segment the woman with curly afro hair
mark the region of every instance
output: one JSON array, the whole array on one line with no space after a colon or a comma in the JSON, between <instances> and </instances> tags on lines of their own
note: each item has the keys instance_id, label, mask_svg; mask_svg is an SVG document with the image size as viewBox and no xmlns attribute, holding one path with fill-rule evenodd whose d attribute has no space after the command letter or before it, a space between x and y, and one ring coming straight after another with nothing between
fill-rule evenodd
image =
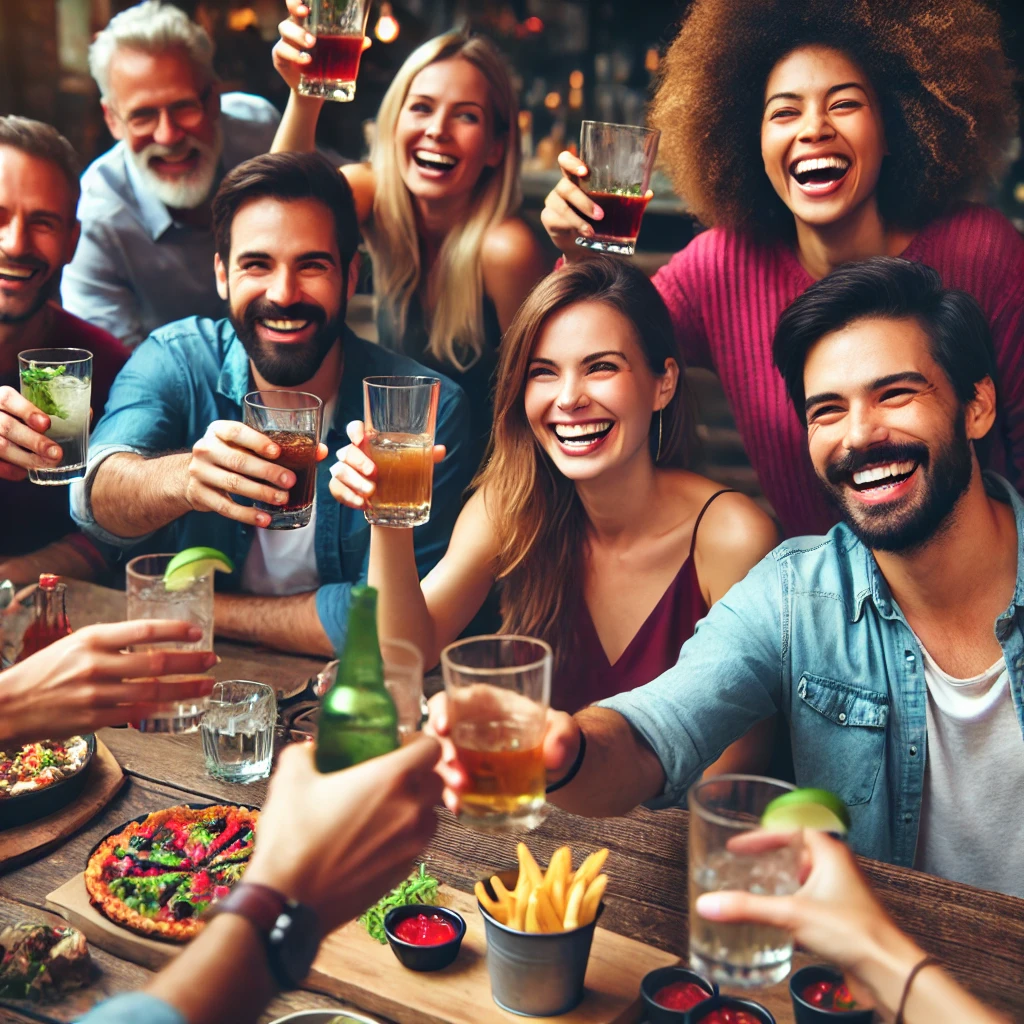
<instances>
[{"instance_id":1,"label":"woman with curly afro hair","mask_svg":"<svg viewBox=\"0 0 1024 1024\"><path fill-rule=\"evenodd\" d=\"M877 255L900 255L936 268L946 286L966 290L980 302L990 322L1000 374L1001 412L987 465L1008 471L1018 485L1024 472L1024 242L1000 213L967 201L998 173L1018 121L1011 71L1001 46L999 18L979 0L696 0L664 59L650 121L662 131L661 154L678 193L708 228L655 275L654 282L669 307L688 364L713 368L722 380L752 465L788 536L826 532L839 518L818 487L807 453L806 435L772 362L772 337L778 317L792 300L841 263ZM573 180L587 173L577 157L562 153L563 178L548 197L542 219L553 240L570 261L587 257L589 251L573 244L576 236L593 232L579 211L601 212Z\"/></svg>"}]
</instances>

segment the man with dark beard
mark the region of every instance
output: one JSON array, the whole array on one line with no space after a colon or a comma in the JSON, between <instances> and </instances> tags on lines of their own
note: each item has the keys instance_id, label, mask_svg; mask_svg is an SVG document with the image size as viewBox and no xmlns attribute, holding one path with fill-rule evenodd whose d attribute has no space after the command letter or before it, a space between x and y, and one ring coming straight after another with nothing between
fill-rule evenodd
<instances>
[{"instance_id":1,"label":"man with dark beard","mask_svg":"<svg viewBox=\"0 0 1024 1024\"><path fill-rule=\"evenodd\" d=\"M1024 501L1003 479L980 471L977 451L996 420L995 364L986 317L970 295L943 289L937 272L916 263L881 257L841 267L808 289L780 318L774 341L774 358L807 431L811 464L844 517L828 535L783 542L714 606L682 649L678 663L653 682L570 716L551 712L544 754L552 779L569 781L552 799L575 814L620 815L644 800L654 807L680 804L704 768L756 722L780 711L788 718L798 785L828 788L846 801L852 821L849 842L857 852L1024 897L1024 699L1024 640L1019 619L1024 596ZM466 777L454 762L448 769L449 803L456 803ZM438 701L433 718L440 734L446 731L444 701Z\"/></svg>"},{"instance_id":2,"label":"man with dark beard","mask_svg":"<svg viewBox=\"0 0 1024 1024\"><path fill-rule=\"evenodd\" d=\"M354 202L346 181L325 157L315 154L276 154L253 158L228 174L213 201L216 280L231 313L228 320L186 319L157 330L137 350L114 384L106 413L93 432L87 478L74 487L73 510L77 521L92 535L135 554L209 545L225 553L236 566L215 602L215 627L218 635L300 652L329 654L344 643L350 587L366 577L370 532L363 515L341 507L329 496L330 471L320 465L312 523L298 530L266 530L271 518L251 501L285 505L296 475L275 462L281 451L268 437L242 424L243 397L252 390L282 389L312 393L325 403L319 459L346 443L344 424L363 415L362 379L378 375L429 375L423 366L356 337L344 324L347 300L355 284L350 268L359 238ZM464 489L474 468L465 455L469 405L459 387L442 378L436 437L448 455L435 469L431 521L415 531L418 568L424 574L445 552Z\"/></svg>"},{"instance_id":3,"label":"man with dark beard","mask_svg":"<svg viewBox=\"0 0 1024 1024\"><path fill-rule=\"evenodd\" d=\"M65 312L50 300L56 296L62 269L74 252L80 230L74 214L78 195L77 158L69 142L50 126L20 117L0 117L0 577L21 584L37 580L41 571L90 580L106 568L96 546L75 528L70 516L66 488L37 486L28 482L28 469L57 466L61 458L61 448L45 437L51 419L20 394L17 355L22 350L51 347L77 347L93 352L92 410L101 413L111 384L128 355L113 336Z\"/></svg>"}]
</instances>

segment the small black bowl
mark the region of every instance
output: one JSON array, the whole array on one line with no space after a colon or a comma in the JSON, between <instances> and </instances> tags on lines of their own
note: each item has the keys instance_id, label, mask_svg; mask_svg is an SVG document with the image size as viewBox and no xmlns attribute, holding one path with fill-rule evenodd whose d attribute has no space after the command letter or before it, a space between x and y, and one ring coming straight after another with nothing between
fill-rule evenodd
<instances>
[{"instance_id":1,"label":"small black bowl","mask_svg":"<svg viewBox=\"0 0 1024 1024\"><path fill-rule=\"evenodd\" d=\"M644 1004L646 1020L651 1024L688 1024L696 1006L690 1010L676 1010L659 1005L653 1000L656 993L666 986L678 982L692 982L707 991L709 999L718 994L718 986L699 974L681 966L671 966L650 971L643 979L641 985L641 996Z\"/></svg>"},{"instance_id":2,"label":"small black bowl","mask_svg":"<svg viewBox=\"0 0 1024 1024\"><path fill-rule=\"evenodd\" d=\"M873 1010L836 1011L815 1006L804 1000L801 994L808 985L823 981L843 983L843 974L834 968L823 965L815 965L802 968L791 976L789 986L796 1024L866 1024L872 1024L875 1018Z\"/></svg>"},{"instance_id":3,"label":"small black bowl","mask_svg":"<svg viewBox=\"0 0 1024 1024\"><path fill-rule=\"evenodd\" d=\"M777 1024L776 1020L767 1008L760 1004L751 1000L730 997L719 994L705 1003L700 1004L689 1012L691 1016L688 1024L700 1024L714 1009L731 1009L744 1011L752 1016L761 1024Z\"/></svg>"},{"instance_id":4,"label":"small black bowl","mask_svg":"<svg viewBox=\"0 0 1024 1024\"><path fill-rule=\"evenodd\" d=\"M416 904L393 908L385 915L384 926L387 939L395 955L406 968L418 971L431 971L443 969L451 964L456 958L466 931L466 921L456 912L443 907ZM399 939L393 931L402 921L421 913L428 915L435 914L444 918L456 929L456 937L446 942L429 946L412 944Z\"/></svg>"}]
</instances>

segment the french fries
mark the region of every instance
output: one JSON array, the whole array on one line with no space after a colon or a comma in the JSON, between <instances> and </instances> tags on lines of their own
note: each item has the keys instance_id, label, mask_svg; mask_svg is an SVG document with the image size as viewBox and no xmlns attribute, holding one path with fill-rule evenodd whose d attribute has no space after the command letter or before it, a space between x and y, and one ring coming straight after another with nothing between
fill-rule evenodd
<instances>
[{"instance_id":1,"label":"french fries","mask_svg":"<svg viewBox=\"0 0 1024 1024\"><path fill-rule=\"evenodd\" d=\"M551 858L547 870L543 873L525 843L519 842L517 849L519 872L515 887L510 892L497 874L490 878L492 897L483 882L476 882L475 893L481 905L491 917L510 928L531 933L554 933L588 925L595 919L608 882L608 875L601 872L610 851L602 849L589 855L574 873L572 869L572 853L568 846L560 847Z\"/></svg>"}]
</instances>

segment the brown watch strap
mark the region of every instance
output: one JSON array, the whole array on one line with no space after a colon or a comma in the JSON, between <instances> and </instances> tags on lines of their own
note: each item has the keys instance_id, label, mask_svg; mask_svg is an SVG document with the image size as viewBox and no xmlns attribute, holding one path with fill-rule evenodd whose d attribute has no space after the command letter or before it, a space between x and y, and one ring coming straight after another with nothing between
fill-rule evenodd
<instances>
[{"instance_id":1,"label":"brown watch strap","mask_svg":"<svg viewBox=\"0 0 1024 1024\"><path fill-rule=\"evenodd\" d=\"M241 882L231 890L228 896L214 904L209 914L210 918L224 912L237 914L252 922L263 935L268 935L288 903L287 898L271 887L256 883Z\"/></svg>"}]
</instances>

